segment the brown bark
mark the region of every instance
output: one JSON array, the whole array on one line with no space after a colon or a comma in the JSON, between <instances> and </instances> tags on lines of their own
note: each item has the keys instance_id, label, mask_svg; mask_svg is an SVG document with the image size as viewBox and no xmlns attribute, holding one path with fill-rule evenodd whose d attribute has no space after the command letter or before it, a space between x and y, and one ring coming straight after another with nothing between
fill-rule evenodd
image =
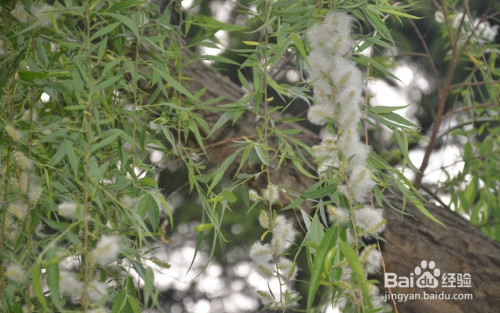
<instances>
[{"instance_id":1,"label":"brown bark","mask_svg":"<svg viewBox=\"0 0 500 313\"><path fill-rule=\"evenodd\" d=\"M473 300L414 300L395 304L399 313L439 312L443 313L470 312L493 313L500 312L500 244L492 240L459 215L445 208L426 204L427 209L447 226L446 228L428 219L412 205L406 205L405 211L411 215L404 215L387 207L385 211L387 222L383 255L386 271L409 277L422 260L434 261L441 273L471 273L472 284L471 288L448 288L424 289L429 293L444 291L451 294L468 293L472 294ZM190 67L185 69L183 74L191 79L187 88L194 93L205 87L209 87L202 100L224 97L221 103L234 103L244 95L241 88L223 76L200 63L195 63ZM240 140L242 136L251 137L255 128L256 119L253 113L246 111L240 119L232 126L230 122L207 141L209 163L216 167L230 151L232 140ZM302 191L314 182L310 179L305 177L292 166L286 166L271 172L271 182L290 188L296 191ZM276 127L296 128L302 130L302 140L309 145L316 144L319 140L313 133L296 124L290 123L277 123ZM223 112L197 112L203 114L210 124L214 124ZM411 288L393 288L392 293L422 293L423 289ZM394 196L386 197L394 207L402 208L402 198ZM388 291L381 288L382 292ZM379 281L383 281L381 276Z\"/></svg>"},{"instance_id":2,"label":"brown bark","mask_svg":"<svg viewBox=\"0 0 500 313\"><path fill-rule=\"evenodd\" d=\"M443 273L471 273L471 287L458 288L454 287L442 288L392 288L392 293L418 293L423 295L423 290L428 293L473 294L473 300L418 300L396 303L399 312L403 313L440 312L469 312L493 313L500 312L500 244L490 239L461 216L448 209L430 204L426 206L432 214L445 224L446 228L428 219L414 205L407 205L405 211L412 216L405 216L391 209L386 209L387 229L385 235L386 242L383 253L386 272L391 272L408 277L413 272L416 266L420 266L422 260L434 261L441 274L438 280L442 279ZM395 197L388 197L392 204L398 208L402 208L402 200ZM383 292L389 292L386 288Z\"/></svg>"}]
</instances>

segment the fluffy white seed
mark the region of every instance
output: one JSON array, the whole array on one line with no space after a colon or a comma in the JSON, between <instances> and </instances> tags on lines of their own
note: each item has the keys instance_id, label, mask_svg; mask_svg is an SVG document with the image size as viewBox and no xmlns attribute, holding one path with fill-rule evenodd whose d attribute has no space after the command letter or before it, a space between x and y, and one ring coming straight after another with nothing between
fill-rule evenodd
<instances>
[{"instance_id":1,"label":"fluffy white seed","mask_svg":"<svg viewBox=\"0 0 500 313\"><path fill-rule=\"evenodd\" d=\"M11 138L13 140L17 142L18 142L22 141L23 137L23 133L11 125L9 124L8 123L5 127L5 130L7 133ZM21 4L19 1L18 4Z\"/></svg>"},{"instance_id":2,"label":"fluffy white seed","mask_svg":"<svg viewBox=\"0 0 500 313\"><path fill-rule=\"evenodd\" d=\"M250 256L253 260L259 264L270 262L272 258L272 251L268 243L264 245L260 242L256 242L251 246L250 251Z\"/></svg>"},{"instance_id":3,"label":"fluffy white seed","mask_svg":"<svg viewBox=\"0 0 500 313\"><path fill-rule=\"evenodd\" d=\"M120 241L120 237L116 236L111 236L103 235L92 252L92 253L97 263L101 265L105 265L111 262L116 260L121 249L120 247L121 243Z\"/></svg>"},{"instance_id":4,"label":"fluffy white seed","mask_svg":"<svg viewBox=\"0 0 500 313\"><path fill-rule=\"evenodd\" d=\"M325 125L328 121L334 117L334 106L331 104L315 104L310 107L308 111L308 115L307 116L309 121L313 124L321 126Z\"/></svg>"},{"instance_id":5,"label":"fluffy white seed","mask_svg":"<svg viewBox=\"0 0 500 313\"><path fill-rule=\"evenodd\" d=\"M7 267L7 268L5 272L5 276L11 281L17 283L21 283L23 282L25 277L25 273L24 269L20 266L16 264L12 264Z\"/></svg>"},{"instance_id":6,"label":"fluffy white seed","mask_svg":"<svg viewBox=\"0 0 500 313\"><path fill-rule=\"evenodd\" d=\"M366 207L355 211L354 216L354 220L357 226L358 226L365 232L367 232L367 235L375 234L379 233L384 230L385 226L385 221L383 217L383 209L375 209L368 207Z\"/></svg>"},{"instance_id":7,"label":"fluffy white seed","mask_svg":"<svg viewBox=\"0 0 500 313\"><path fill-rule=\"evenodd\" d=\"M74 219L77 213L77 204L73 202L66 201L58 205L58 213L62 216L69 219Z\"/></svg>"},{"instance_id":8,"label":"fluffy white seed","mask_svg":"<svg viewBox=\"0 0 500 313\"><path fill-rule=\"evenodd\" d=\"M375 184L371 177L371 171L363 165L357 165L352 171L349 181L349 187L355 199L359 202L363 202Z\"/></svg>"},{"instance_id":9,"label":"fluffy white seed","mask_svg":"<svg viewBox=\"0 0 500 313\"><path fill-rule=\"evenodd\" d=\"M26 156L23 152L19 151L15 151L17 152L14 152L14 158L17 164L21 169L26 170L30 170L33 168L33 164L32 160L27 157Z\"/></svg>"}]
</instances>

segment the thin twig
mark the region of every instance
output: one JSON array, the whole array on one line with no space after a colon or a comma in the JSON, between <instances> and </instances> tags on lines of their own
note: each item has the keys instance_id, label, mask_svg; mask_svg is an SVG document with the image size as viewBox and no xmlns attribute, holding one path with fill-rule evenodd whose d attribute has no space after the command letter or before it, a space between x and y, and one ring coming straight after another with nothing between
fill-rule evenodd
<instances>
[{"instance_id":1,"label":"thin twig","mask_svg":"<svg viewBox=\"0 0 500 313\"><path fill-rule=\"evenodd\" d=\"M394 298L393 293L391 287L387 287L390 295L391 295L391 299L395 313L398 313L396 302ZM386 268L383 256L383 253L381 257L381 262L382 268L384 275L386 272ZM377 248L382 254L382 251L379 240L377 239L376 240L377 244Z\"/></svg>"},{"instance_id":2,"label":"thin twig","mask_svg":"<svg viewBox=\"0 0 500 313\"><path fill-rule=\"evenodd\" d=\"M491 84L500 84L500 80L492 80L488 81L470 82L468 82L453 84L449 87L452 89L458 89L464 87L481 86Z\"/></svg>"},{"instance_id":3,"label":"thin twig","mask_svg":"<svg viewBox=\"0 0 500 313\"><path fill-rule=\"evenodd\" d=\"M419 170L416 174L413 184L417 189L421 186L421 182L426 168L427 168L430 156L437 142L437 137L443 118L447 97L451 90L451 83L461 55L463 51L463 48L458 50L457 45L459 40L460 32L465 16L464 14L460 23L457 34L451 43L452 47L451 53L450 68L449 68L444 87L443 89L438 82L438 88L439 102L433 129L432 130L430 141L425 150L424 156ZM425 42L425 40L416 26L412 21L410 21L424 47L429 54L429 59L432 56L429 51ZM450 29L449 20L446 13L445 4L442 3L446 24L450 38L452 34ZM464 47L470 38L470 36L464 44ZM433 71L435 68L433 65ZM436 69L435 76L437 71Z\"/></svg>"},{"instance_id":4,"label":"thin twig","mask_svg":"<svg viewBox=\"0 0 500 313\"><path fill-rule=\"evenodd\" d=\"M449 112L444 115L443 114L443 119L447 119L454 115L465 111L478 109L485 108L500 108L500 103L483 103L475 105L461 107Z\"/></svg>"}]
</instances>

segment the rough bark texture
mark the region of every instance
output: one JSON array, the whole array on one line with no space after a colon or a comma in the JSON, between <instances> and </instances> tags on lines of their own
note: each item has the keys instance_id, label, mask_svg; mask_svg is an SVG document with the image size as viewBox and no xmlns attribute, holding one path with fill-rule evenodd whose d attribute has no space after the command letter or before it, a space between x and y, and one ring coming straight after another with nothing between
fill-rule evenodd
<instances>
[{"instance_id":1,"label":"rough bark texture","mask_svg":"<svg viewBox=\"0 0 500 313\"><path fill-rule=\"evenodd\" d=\"M412 216L405 216L394 210L386 209L387 229L385 233L386 242L383 253L386 272L391 272L408 277L414 272L416 266L420 266L422 260L434 261L441 275L436 278L440 281L444 273L471 273L471 288L427 288L423 289L415 288L392 288L392 292L405 294L416 293L423 295L423 292L432 293L458 294L473 294L473 300L418 300L396 303L399 312L403 313L440 312L472 312L493 313L500 312L500 244L489 238L462 217L446 208L429 205L427 207L432 214L445 224L446 228L433 222L427 218L415 207L407 204L405 211ZM401 199L390 197L391 203L398 208L402 207Z\"/></svg>"},{"instance_id":2,"label":"rough bark texture","mask_svg":"<svg viewBox=\"0 0 500 313\"><path fill-rule=\"evenodd\" d=\"M489 313L500 312L500 244L490 239L459 215L447 209L427 204L428 210L446 225L446 228L433 222L422 214L413 205L406 205L405 211L411 215L404 215L392 209L386 208L387 227L384 236L386 240L383 253L386 272L392 272L404 276L408 276L415 271L416 266L420 266L422 260L434 261L441 274L446 273L471 273L472 284L471 288L438 288L434 289L402 288L393 288L391 293L429 293L472 294L473 300L418 300L396 303L398 312L405 313L439 312L468 313L474 312ZM221 103L231 103L241 98L244 94L241 88L223 76L200 63L195 63L184 71L185 75L191 78L188 88L194 93L204 87L209 87L203 99L225 97ZM230 151L230 146L233 139L239 139L243 136L252 136L256 121L255 115L246 111L236 125L227 124L206 144L210 147L208 156L210 165L217 166ZM292 167L284 167L272 174L272 182L300 191L308 187L313 182ZM301 139L308 144L316 144L319 140L314 134L298 125L290 123L277 123L276 127L299 128L303 130ZM202 113L212 125L222 113L213 111ZM394 196L387 196L394 207L402 208L402 199ZM378 280L383 282L383 276Z\"/></svg>"}]
</instances>

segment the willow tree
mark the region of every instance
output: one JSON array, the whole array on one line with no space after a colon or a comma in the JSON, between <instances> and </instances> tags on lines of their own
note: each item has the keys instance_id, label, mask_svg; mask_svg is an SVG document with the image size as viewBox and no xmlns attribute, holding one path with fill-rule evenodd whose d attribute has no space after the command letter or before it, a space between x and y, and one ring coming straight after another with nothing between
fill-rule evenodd
<instances>
[{"instance_id":1,"label":"willow tree","mask_svg":"<svg viewBox=\"0 0 500 313\"><path fill-rule=\"evenodd\" d=\"M2 2L0 47L1 85L1 189L0 273L1 307L3 311L50 311L137 312L150 307L160 307L155 282L156 269L176 270L154 255L151 243L170 245L166 230L177 222L170 199L179 193L195 200L198 243L209 242L212 257L232 239L226 224L249 215L255 218L249 229L256 241L244 243L263 278L278 281L278 290L260 289L264 309L322 311L334 305L347 312L418 312L429 310L444 312L498 312L500 255L498 217L498 105L495 30L488 22L498 15L489 11L477 18L465 2L425 3L438 15L445 71L437 65L419 23L428 12L422 3L393 4L388 1L234 1L234 22L221 22L204 13L209 1L194 2L202 9L183 10L180 1L21 1ZM402 108L394 105L372 106L367 83L372 79L399 80L389 69L404 56L421 57L436 81L432 123L417 124L397 113ZM463 149L462 171L434 186L424 179L431 153L455 137ZM398 51L397 22L414 30L422 51ZM398 294L472 294L472 300L442 299L399 302ZM227 32L233 42L222 55L205 54L203 49L221 47L217 32ZM414 164L408 154L419 143L426 147L421 166ZM438 208L420 191L430 191L430 196L444 206ZM433 275L432 286L419 283L426 275ZM452 128L442 121L460 115ZM416 171L413 183L405 174L407 168ZM450 210L450 206L470 217L470 222ZM287 82L285 73L295 74L296 79ZM380 135L381 129L390 130L390 138ZM442 194L451 195L447 204Z\"/></svg>"}]
</instances>

